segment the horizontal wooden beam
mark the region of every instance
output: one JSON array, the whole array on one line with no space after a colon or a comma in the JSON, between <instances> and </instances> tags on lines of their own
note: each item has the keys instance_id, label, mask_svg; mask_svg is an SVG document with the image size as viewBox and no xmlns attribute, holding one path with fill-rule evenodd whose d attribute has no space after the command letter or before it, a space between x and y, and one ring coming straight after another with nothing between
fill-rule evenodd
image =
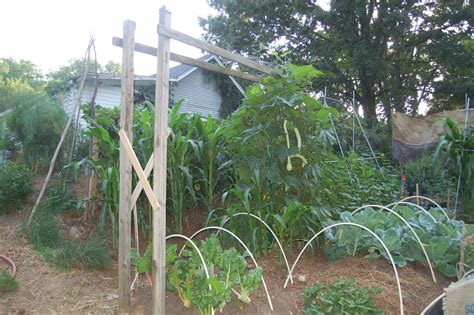
<instances>
[{"instance_id":1,"label":"horizontal wooden beam","mask_svg":"<svg viewBox=\"0 0 474 315\"><path fill-rule=\"evenodd\" d=\"M255 75L239 71L224 67L214 64L201 60L191 58L177 54L171 53L169 58L174 61L198 67L214 72L220 73L229 76L237 77L243 79L251 81L256 82L260 81L262 77Z\"/></svg>"},{"instance_id":2,"label":"horizontal wooden beam","mask_svg":"<svg viewBox=\"0 0 474 315\"><path fill-rule=\"evenodd\" d=\"M214 72L220 73L225 75L232 76L251 81L256 82L261 81L261 76L259 76L239 71L217 65L201 60L199 60L173 53L170 53L170 59L173 61L198 67ZM156 57L157 53L157 48L138 43L135 43L135 51L154 56ZM118 47L122 47L123 41L121 38L113 37L113 45Z\"/></svg>"},{"instance_id":3,"label":"horizontal wooden beam","mask_svg":"<svg viewBox=\"0 0 474 315\"><path fill-rule=\"evenodd\" d=\"M158 34L163 35L192 46L209 52L239 63L266 74L271 75L276 75L276 72L272 68L262 65L243 56L233 53L229 51L206 42L177 31L162 25L158 25Z\"/></svg>"}]
</instances>

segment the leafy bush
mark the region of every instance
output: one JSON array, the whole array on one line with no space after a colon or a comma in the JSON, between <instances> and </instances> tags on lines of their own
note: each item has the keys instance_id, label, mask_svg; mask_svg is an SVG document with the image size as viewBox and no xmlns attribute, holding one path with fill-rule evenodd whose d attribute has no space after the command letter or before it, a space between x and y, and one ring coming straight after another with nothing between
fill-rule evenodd
<instances>
[{"instance_id":1,"label":"leafy bush","mask_svg":"<svg viewBox=\"0 0 474 315\"><path fill-rule=\"evenodd\" d=\"M474 208L473 204L474 198L474 128L470 127L465 131L461 129L455 121L449 118L444 118L444 125L445 133L441 138L435 153L435 157L439 158L443 156L448 157L450 161L450 171L456 178L460 175L460 187L462 202L462 213L465 219L471 219L471 217L474 213Z\"/></svg>"},{"instance_id":2,"label":"leafy bush","mask_svg":"<svg viewBox=\"0 0 474 315\"><path fill-rule=\"evenodd\" d=\"M186 249L180 257L177 256L177 245L167 246L166 252L167 280L167 289L177 293L185 307L197 306L201 314L211 314L211 308L222 310L231 299L233 292L243 303L250 303L250 293L259 288L261 281L262 271L260 267L252 269L247 272L247 263L244 257L239 254L235 248L223 249L217 237L214 235L201 242L200 248L210 274L210 280L207 279L199 256L194 250ZM151 272L151 250L149 246L142 257L136 251L132 253L132 262L137 268L138 272Z\"/></svg>"},{"instance_id":3,"label":"leafy bush","mask_svg":"<svg viewBox=\"0 0 474 315\"><path fill-rule=\"evenodd\" d=\"M456 186L455 188L456 181L449 172L449 169L444 165L440 159L434 160L432 154L425 154L417 160L408 161L403 167L403 171L406 176L408 184L411 185L420 184L421 195L436 199L437 196L446 198L448 187L453 192L451 198L455 197Z\"/></svg>"},{"instance_id":4,"label":"leafy bush","mask_svg":"<svg viewBox=\"0 0 474 315\"><path fill-rule=\"evenodd\" d=\"M32 191L32 173L26 166L17 164L10 162L8 162L0 167L0 214L5 214L10 210L20 206L29 193Z\"/></svg>"},{"instance_id":5,"label":"leafy bush","mask_svg":"<svg viewBox=\"0 0 474 315\"><path fill-rule=\"evenodd\" d=\"M417 212L409 207L403 206L396 208L397 212L411 225L424 245L430 259L441 273L449 277L456 277L456 265L459 261L461 230L464 222L455 220L447 220L439 209L433 209L429 212L437 219L438 223L436 223L422 211ZM411 231L402 221L381 211L377 211L369 208L352 215L347 212L341 213L341 219L346 222L358 223L369 228L379 236L388 248L396 264L400 267L405 266L408 261L418 261L422 263L427 263L419 244ZM325 234L327 240L331 242L324 247L324 254L332 261L348 255L352 255L359 251L370 253L369 258L377 258L381 256L390 259L387 254L377 240L364 230L354 227L343 226L327 230ZM474 246L466 244L465 251L465 262L467 270L474 267Z\"/></svg>"},{"instance_id":6,"label":"leafy bush","mask_svg":"<svg viewBox=\"0 0 474 315\"><path fill-rule=\"evenodd\" d=\"M8 292L14 292L18 291L19 287L19 285L15 278L12 276L10 272L6 271L5 271L1 273L0 274L0 296L1 296Z\"/></svg>"},{"instance_id":7,"label":"leafy bush","mask_svg":"<svg viewBox=\"0 0 474 315\"><path fill-rule=\"evenodd\" d=\"M318 284L303 291L304 300L303 313L308 314L383 314L383 310L377 308L373 300L373 296L382 292L381 288L370 288L354 285L355 279L344 279L340 278L331 285Z\"/></svg>"},{"instance_id":8,"label":"leafy bush","mask_svg":"<svg viewBox=\"0 0 474 315\"><path fill-rule=\"evenodd\" d=\"M58 142L61 133L66 123L66 115L61 105L52 100L45 92L33 91L20 91L11 97L11 105L10 107L14 109L12 114L8 117L7 122L8 128L14 133L16 140L20 141L23 145L23 154L25 161L30 167L39 168L47 166L53 154Z\"/></svg>"}]
</instances>

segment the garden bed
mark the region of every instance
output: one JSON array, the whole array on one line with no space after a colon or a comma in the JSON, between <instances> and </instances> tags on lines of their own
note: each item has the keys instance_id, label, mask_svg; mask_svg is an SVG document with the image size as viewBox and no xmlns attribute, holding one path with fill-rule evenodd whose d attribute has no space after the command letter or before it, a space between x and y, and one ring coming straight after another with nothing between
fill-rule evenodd
<instances>
[{"instance_id":1,"label":"garden bed","mask_svg":"<svg viewBox=\"0 0 474 315\"><path fill-rule=\"evenodd\" d=\"M43 260L39 254L31 249L26 239L18 233L25 212L17 212L2 216L0 223L0 251L11 257L16 263L18 268L17 279L20 285L19 293L11 293L2 298L0 304L0 313L31 312L46 313L50 312L83 314L84 312L99 313L114 313L117 309L117 263L104 270L88 272L77 269L69 269L61 272ZM273 300L275 314L301 313L301 290L318 282L331 283L339 277L349 278L354 277L358 285L383 288L383 292L375 297L376 305L385 310L387 314L398 313L398 297L395 279L391 265L385 259L369 260L359 256L349 257L330 263L322 255L305 254L295 270L295 283L284 289L285 271L278 266L278 254L274 251L256 259L264 271L264 276ZM446 278L437 272L438 284L433 283L428 268L419 264L411 264L399 270L404 298L404 304L407 314L417 314L450 283ZM262 287L251 295L252 303L248 305L239 305L233 300L225 309L223 314L269 314L269 309L264 291ZM151 287L145 276L140 276L133 297L134 312L139 313L150 313ZM197 314L196 310L190 311L185 309L177 296L169 291L167 298L167 314ZM189 217L188 222L193 222L192 226L186 226L186 231L195 227L196 219L203 216ZM290 258L290 262L294 261L296 250Z\"/></svg>"}]
</instances>

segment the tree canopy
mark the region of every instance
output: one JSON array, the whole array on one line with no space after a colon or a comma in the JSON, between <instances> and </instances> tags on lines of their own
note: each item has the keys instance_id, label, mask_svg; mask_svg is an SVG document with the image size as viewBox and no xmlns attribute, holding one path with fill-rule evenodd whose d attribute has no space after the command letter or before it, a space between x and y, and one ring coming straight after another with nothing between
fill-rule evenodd
<instances>
[{"instance_id":1,"label":"tree canopy","mask_svg":"<svg viewBox=\"0 0 474 315\"><path fill-rule=\"evenodd\" d=\"M248 55L257 55L269 61L274 60L272 55L277 53L297 64L312 64L325 75L315 80L313 88L321 90L326 86L334 96L350 98L354 90L356 99L361 105L370 126L380 116L389 118L392 110L415 114L421 102L437 103L432 97L439 97L453 106L457 105L466 92L472 93L473 81L472 37L474 12L472 6L464 5L462 1L418 1L374 0L330 1L329 8L324 8L315 1L297 0L264 0L256 1L210 0L209 4L218 11L217 15L201 19L200 23L206 32L204 38L218 45ZM454 82L462 83L462 88Z\"/></svg>"}]
</instances>

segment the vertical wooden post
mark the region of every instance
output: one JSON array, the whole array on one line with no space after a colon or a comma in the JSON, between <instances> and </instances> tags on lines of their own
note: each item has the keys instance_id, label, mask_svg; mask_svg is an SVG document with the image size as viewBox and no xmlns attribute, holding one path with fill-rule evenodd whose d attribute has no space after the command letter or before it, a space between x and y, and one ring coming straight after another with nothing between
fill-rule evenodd
<instances>
[{"instance_id":1,"label":"vertical wooden post","mask_svg":"<svg viewBox=\"0 0 474 315\"><path fill-rule=\"evenodd\" d=\"M159 204L159 208L153 210L153 267L152 310L152 314L165 314L165 293L166 276L165 272L166 256L166 193L167 141L168 119L169 85L170 38L159 34L158 41L156 85L155 104L154 149L153 191ZM160 8L159 17L159 24L170 27L171 21L171 14L164 6Z\"/></svg>"},{"instance_id":2,"label":"vertical wooden post","mask_svg":"<svg viewBox=\"0 0 474 315\"><path fill-rule=\"evenodd\" d=\"M416 200L416 204L419 205L419 200L418 196L420 195L419 192L419 183L416 183L416 198L417 196Z\"/></svg>"},{"instance_id":3,"label":"vertical wooden post","mask_svg":"<svg viewBox=\"0 0 474 315\"><path fill-rule=\"evenodd\" d=\"M130 292L131 282L131 215L130 211L131 205L132 181L132 165L127 156L126 150L122 143L120 145L120 188L119 211L119 258L118 262L119 282L119 313L130 313L131 303L131 296ZM128 138L132 141L133 109L133 96L134 68L133 63L135 40L135 22L128 20L123 24L123 49L121 86L121 105L120 128L124 130Z\"/></svg>"}]
</instances>

